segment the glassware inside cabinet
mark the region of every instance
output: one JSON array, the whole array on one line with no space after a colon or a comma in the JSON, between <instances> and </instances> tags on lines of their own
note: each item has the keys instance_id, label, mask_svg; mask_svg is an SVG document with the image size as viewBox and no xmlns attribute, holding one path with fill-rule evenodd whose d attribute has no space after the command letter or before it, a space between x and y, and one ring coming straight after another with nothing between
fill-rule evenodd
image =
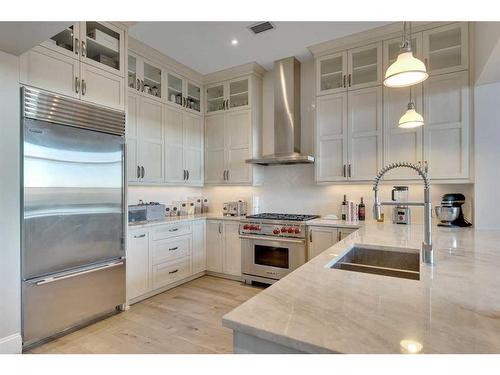
<instances>
[{"instance_id":1,"label":"glassware inside cabinet","mask_svg":"<svg viewBox=\"0 0 500 375\"><path fill-rule=\"evenodd\" d=\"M182 79L176 76L169 73L167 76L168 80L168 101L175 103L179 105L183 105L182 101L183 97L182 88L183 84Z\"/></svg>"},{"instance_id":2,"label":"glassware inside cabinet","mask_svg":"<svg viewBox=\"0 0 500 375\"><path fill-rule=\"evenodd\" d=\"M187 98L188 104L187 102L187 107L199 112L201 109L201 89L200 87L189 82L188 83L188 89Z\"/></svg>"},{"instance_id":3,"label":"glassware inside cabinet","mask_svg":"<svg viewBox=\"0 0 500 375\"><path fill-rule=\"evenodd\" d=\"M207 88L207 112L212 112L224 109L224 87L223 84Z\"/></svg>"},{"instance_id":4,"label":"glassware inside cabinet","mask_svg":"<svg viewBox=\"0 0 500 375\"><path fill-rule=\"evenodd\" d=\"M242 80L230 82L229 87L229 95L230 93L229 102L229 107L234 108L248 105L249 103L248 79L244 79Z\"/></svg>"},{"instance_id":5,"label":"glassware inside cabinet","mask_svg":"<svg viewBox=\"0 0 500 375\"><path fill-rule=\"evenodd\" d=\"M320 81L321 91L325 91L340 88L343 86L343 56L339 56L329 59L322 60L320 63Z\"/></svg>"},{"instance_id":6,"label":"glassware inside cabinet","mask_svg":"<svg viewBox=\"0 0 500 375\"><path fill-rule=\"evenodd\" d=\"M97 22L86 22L86 43L84 55L88 58L120 71L120 34L108 28L102 24Z\"/></svg>"},{"instance_id":7,"label":"glassware inside cabinet","mask_svg":"<svg viewBox=\"0 0 500 375\"><path fill-rule=\"evenodd\" d=\"M156 97L161 98L162 94L161 92L162 72L161 68L158 68L145 62L144 63L144 92L151 95Z\"/></svg>"}]
</instances>

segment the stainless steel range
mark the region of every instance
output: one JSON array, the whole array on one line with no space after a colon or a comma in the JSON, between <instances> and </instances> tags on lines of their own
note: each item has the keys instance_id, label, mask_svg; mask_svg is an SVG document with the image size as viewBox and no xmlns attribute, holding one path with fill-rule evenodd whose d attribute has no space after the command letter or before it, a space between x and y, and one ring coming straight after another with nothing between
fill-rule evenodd
<instances>
[{"instance_id":1,"label":"stainless steel range","mask_svg":"<svg viewBox=\"0 0 500 375\"><path fill-rule=\"evenodd\" d=\"M306 221L320 217L316 215L305 215L264 213L245 217L241 222L239 231L242 242L242 267L243 281L249 285L254 281L272 284L307 262Z\"/></svg>"}]
</instances>

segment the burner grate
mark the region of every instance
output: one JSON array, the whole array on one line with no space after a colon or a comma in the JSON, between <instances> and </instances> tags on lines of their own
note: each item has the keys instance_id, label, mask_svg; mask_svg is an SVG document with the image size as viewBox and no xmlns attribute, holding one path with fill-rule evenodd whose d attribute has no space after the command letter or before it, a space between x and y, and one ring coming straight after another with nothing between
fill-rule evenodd
<instances>
[{"instance_id":1,"label":"burner grate","mask_svg":"<svg viewBox=\"0 0 500 375\"><path fill-rule=\"evenodd\" d=\"M247 216L247 218L254 219L272 220L295 221L306 221L314 219L319 217L319 215L297 214L290 214L270 213L261 213L263 214L259 214Z\"/></svg>"}]
</instances>

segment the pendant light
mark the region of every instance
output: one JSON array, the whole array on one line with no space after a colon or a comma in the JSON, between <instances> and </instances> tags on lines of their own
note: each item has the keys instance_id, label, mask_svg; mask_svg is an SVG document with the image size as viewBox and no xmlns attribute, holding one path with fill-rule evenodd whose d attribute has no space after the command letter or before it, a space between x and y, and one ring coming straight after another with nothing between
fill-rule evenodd
<instances>
[{"instance_id":1,"label":"pendant light","mask_svg":"<svg viewBox=\"0 0 500 375\"><path fill-rule=\"evenodd\" d=\"M409 27L409 32L407 32L407 22L404 22L403 31L403 39L400 52L395 62L389 66L385 74L384 85L388 87L404 87L413 85L421 82L428 78L425 65L422 61L414 57L411 46L411 23Z\"/></svg>"},{"instance_id":2,"label":"pendant light","mask_svg":"<svg viewBox=\"0 0 500 375\"><path fill-rule=\"evenodd\" d=\"M422 116L415 110L415 105L412 99L411 88L410 86L410 97L408 105L407 110L404 115L400 118L399 122L398 127L403 128L415 128L424 125L424 120Z\"/></svg>"}]
</instances>

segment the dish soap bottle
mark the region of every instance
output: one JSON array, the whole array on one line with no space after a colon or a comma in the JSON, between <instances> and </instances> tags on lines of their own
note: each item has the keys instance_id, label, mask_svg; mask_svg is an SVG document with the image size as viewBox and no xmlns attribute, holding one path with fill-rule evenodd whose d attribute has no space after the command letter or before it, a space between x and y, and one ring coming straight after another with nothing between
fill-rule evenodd
<instances>
[{"instance_id":1,"label":"dish soap bottle","mask_svg":"<svg viewBox=\"0 0 500 375\"><path fill-rule=\"evenodd\" d=\"M361 197L361 201L358 207L358 213L360 222L361 221L365 221L365 205L363 201L363 197Z\"/></svg>"},{"instance_id":2,"label":"dish soap bottle","mask_svg":"<svg viewBox=\"0 0 500 375\"><path fill-rule=\"evenodd\" d=\"M341 219L345 221L347 218L347 202L346 195L344 195L344 198L341 207Z\"/></svg>"}]
</instances>

